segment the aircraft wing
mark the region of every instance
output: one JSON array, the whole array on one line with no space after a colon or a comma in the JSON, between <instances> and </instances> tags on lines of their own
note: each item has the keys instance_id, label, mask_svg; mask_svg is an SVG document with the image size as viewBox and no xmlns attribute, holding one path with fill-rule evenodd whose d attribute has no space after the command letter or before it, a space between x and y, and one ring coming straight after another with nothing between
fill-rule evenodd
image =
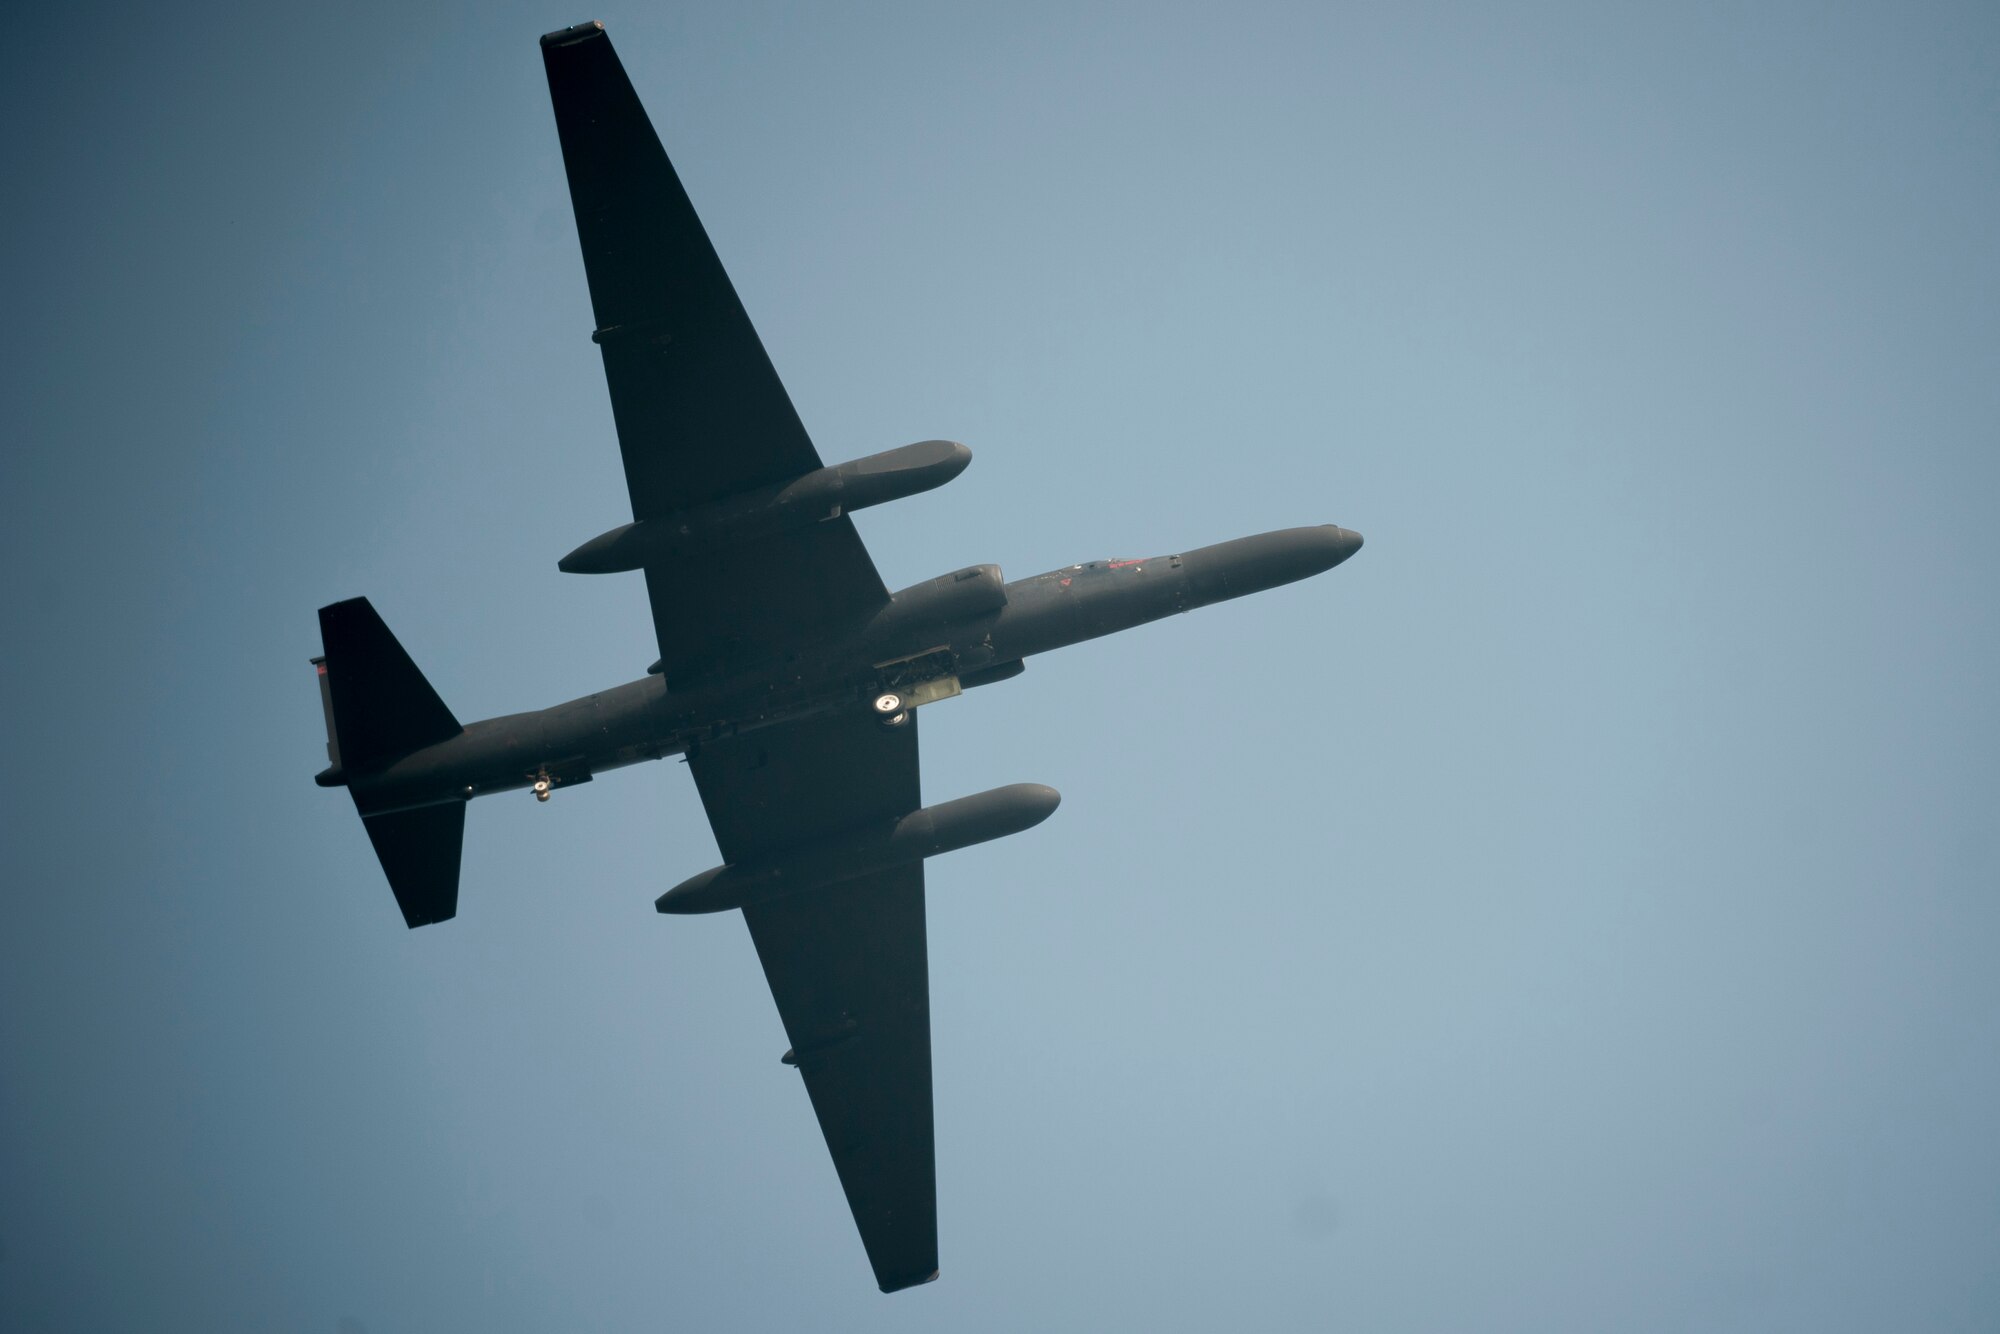
<instances>
[{"instance_id":1,"label":"aircraft wing","mask_svg":"<svg viewBox=\"0 0 2000 1334\"><path fill-rule=\"evenodd\" d=\"M604 30L594 23L544 36L542 46L597 327L592 339L600 345L635 520L654 519L730 495L797 478L822 466ZM646 574L664 672L670 686L681 688L851 625L886 602L888 594L849 518L841 516L758 543L680 557L647 566Z\"/></svg>"},{"instance_id":2,"label":"aircraft wing","mask_svg":"<svg viewBox=\"0 0 2000 1334\"><path fill-rule=\"evenodd\" d=\"M885 1292L928 1281L938 1274L935 1169L923 864L918 862L744 908L754 944L878 1283ZM701 747L689 760L723 857L732 864L909 812L920 807L916 713L901 726L887 729L859 711L767 728Z\"/></svg>"}]
</instances>

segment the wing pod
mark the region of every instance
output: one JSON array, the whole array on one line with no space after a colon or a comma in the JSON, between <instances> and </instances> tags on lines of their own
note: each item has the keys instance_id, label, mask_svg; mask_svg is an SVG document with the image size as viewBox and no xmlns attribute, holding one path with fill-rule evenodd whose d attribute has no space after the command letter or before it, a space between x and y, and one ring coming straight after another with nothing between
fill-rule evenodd
<instances>
[{"instance_id":1,"label":"wing pod","mask_svg":"<svg viewBox=\"0 0 2000 1334\"><path fill-rule=\"evenodd\" d=\"M870 827L806 848L796 849L768 862L722 865L688 879L655 901L660 913L691 914L723 911L839 882L1026 830L1042 822L1056 809L1061 797L1051 786L1021 782L917 810L887 824Z\"/></svg>"},{"instance_id":2,"label":"wing pod","mask_svg":"<svg viewBox=\"0 0 2000 1334\"><path fill-rule=\"evenodd\" d=\"M720 499L686 510L617 527L579 546L559 561L560 571L591 574L631 571L673 554L753 540L934 489L957 477L971 461L971 451L961 443L932 439L805 474L795 480Z\"/></svg>"}]
</instances>

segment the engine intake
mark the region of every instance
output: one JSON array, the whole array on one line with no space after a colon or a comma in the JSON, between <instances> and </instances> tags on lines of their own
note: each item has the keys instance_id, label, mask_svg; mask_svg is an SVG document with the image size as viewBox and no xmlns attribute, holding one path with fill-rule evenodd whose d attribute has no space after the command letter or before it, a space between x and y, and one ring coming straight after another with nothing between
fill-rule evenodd
<instances>
[{"instance_id":1,"label":"engine intake","mask_svg":"<svg viewBox=\"0 0 2000 1334\"><path fill-rule=\"evenodd\" d=\"M1008 603L1006 584L999 565L989 563L968 567L900 590L868 623L863 634L869 644L885 654L905 640L921 640L926 644L949 639L948 629L995 614Z\"/></svg>"}]
</instances>

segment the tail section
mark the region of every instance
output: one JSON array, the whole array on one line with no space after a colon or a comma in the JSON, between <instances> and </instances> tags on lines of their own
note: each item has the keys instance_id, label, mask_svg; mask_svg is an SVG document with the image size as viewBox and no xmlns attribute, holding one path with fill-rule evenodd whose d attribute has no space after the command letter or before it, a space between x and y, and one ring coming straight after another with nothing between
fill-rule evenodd
<instances>
[{"instance_id":1,"label":"tail section","mask_svg":"<svg viewBox=\"0 0 2000 1334\"><path fill-rule=\"evenodd\" d=\"M456 915L459 876L466 805L461 800L445 804L379 815L363 815L364 824L408 926L412 928L447 920Z\"/></svg>"},{"instance_id":2,"label":"tail section","mask_svg":"<svg viewBox=\"0 0 2000 1334\"><path fill-rule=\"evenodd\" d=\"M319 614L325 657L319 664L332 735L330 743L345 774L367 773L415 750L457 736L463 729L365 598L356 598L321 608Z\"/></svg>"},{"instance_id":3,"label":"tail section","mask_svg":"<svg viewBox=\"0 0 2000 1334\"><path fill-rule=\"evenodd\" d=\"M328 768L315 777L320 786L337 786L344 783L336 732L330 683L325 656L310 659L316 670L327 738L326 745Z\"/></svg>"},{"instance_id":4,"label":"tail section","mask_svg":"<svg viewBox=\"0 0 2000 1334\"><path fill-rule=\"evenodd\" d=\"M315 659L328 731L329 768L318 777L322 785L347 785L407 923L412 928L455 916L465 811L464 801L378 814L368 811L366 775L409 753L458 735L463 729L364 597L324 606L319 613L325 657Z\"/></svg>"}]
</instances>

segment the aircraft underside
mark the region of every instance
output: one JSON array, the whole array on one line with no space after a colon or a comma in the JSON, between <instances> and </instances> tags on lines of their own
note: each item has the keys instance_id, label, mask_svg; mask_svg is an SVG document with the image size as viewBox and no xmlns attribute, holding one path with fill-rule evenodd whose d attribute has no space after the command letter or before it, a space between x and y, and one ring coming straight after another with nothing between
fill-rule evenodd
<instances>
[{"instance_id":1,"label":"aircraft underside","mask_svg":"<svg viewBox=\"0 0 2000 1334\"><path fill-rule=\"evenodd\" d=\"M346 786L410 928L456 916L465 806L472 797L528 789L539 801L626 764L684 754L723 860L656 899L659 913L742 911L791 1045L782 1059L800 1071L879 1286L889 1292L937 1277L938 1252L924 895L925 858L1036 826L1060 801L1053 788L1022 782L927 806L920 799L916 719L922 709L1019 674L1032 655L1323 572L1359 550L1360 535L1331 525L1287 529L1150 559L1090 561L1008 584L995 565L970 566L889 594L850 520L853 511L926 492L957 478L972 458L963 444L928 440L829 468L808 439L600 23L549 33L541 42L633 515L560 559L563 572L644 576L661 656L644 677L543 710L460 724L364 597L322 607L319 673L329 744L321 786Z\"/></svg>"}]
</instances>

